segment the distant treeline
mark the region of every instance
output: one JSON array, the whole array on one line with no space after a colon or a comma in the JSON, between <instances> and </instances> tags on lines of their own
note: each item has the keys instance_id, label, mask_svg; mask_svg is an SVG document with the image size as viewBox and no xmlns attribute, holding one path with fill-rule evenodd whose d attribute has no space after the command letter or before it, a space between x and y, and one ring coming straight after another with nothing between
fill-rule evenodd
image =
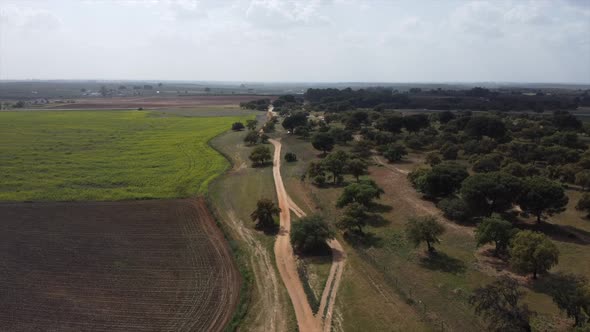
<instances>
[{"instance_id":1,"label":"distant treeline","mask_svg":"<svg viewBox=\"0 0 590 332\"><path fill-rule=\"evenodd\" d=\"M406 92L402 92L389 88L376 87L356 90L348 88L342 90L333 88L321 89L309 88L305 94L305 98L315 110L321 111L340 112L359 108L388 109L425 109L448 110L476 110L521 111L530 110L540 112L548 110L568 110L575 109L580 106L590 106L590 91L569 91L547 93L543 92L524 93L516 90L503 90L495 91L478 87L467 90L423 90L419 88L413 88Z\"/></svg>"}]
</instances>

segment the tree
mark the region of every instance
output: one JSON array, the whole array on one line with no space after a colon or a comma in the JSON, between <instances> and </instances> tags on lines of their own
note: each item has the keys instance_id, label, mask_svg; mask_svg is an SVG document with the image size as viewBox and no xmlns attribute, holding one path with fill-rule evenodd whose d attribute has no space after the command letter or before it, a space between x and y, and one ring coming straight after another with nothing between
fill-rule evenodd
<instances>
[{"instance_id":1,"label":"tree","mask_svg":"<svg viewBox=\"0 0 590 332\"><path fill-rule=\"evenodd\" d=\"M582 189L587 191L590 190L590 170L586 169L576 173L575 178L575 184L576 184L582 187Z\"/></svg>"},{"instance_id":2,"label":"tree","mask_svg":"<svg viewBox=\"0 0 590 332\"><path fill-rule=\"evenodd\" d=\"M400 161L404 155L405 156L408 153L404 146L399 144L389 144L386 149L383 153L383 155L389 162Z\"/></svg>"},{"instance_id":3,"label":"tree","mask_svg":"<svg viewBox=\"0 0 590 332\"><path fill-rule=\"evenodd\" d=\"M511 223L497 217L493 217L489 218L484 218L482 222L477 227L475 232L477 245L478 247L488 243L493 242L495 245L494 255L497 256L502 252L506 251L511 239L515 233Z\"/></svg>"},{"instance_id":4,"label":"tree","mask_svg":"<svg viewBox=\"0 0 590 332\"><path fill-rule=\"evenodd\" d=\"M580 326L584 325L584 318L587 319L590 314L590 290L585 277L570 274L566 275L561 275L556 278L560 281L554 287L551 292L552 294L553 302L563 311L565 311L568 317L574 318L574 326Z\"/></svg>"},{"instance_id":5,"label":"tree","mask_svg":"<svg viewBox=\"0 0 590 332\"><path fill-rule=\"evenodd\" d=\"M585 193L580 199L575 207L577 210L584 211L587 213L587 218L590 218L590 193Z\"/></svg>"},{"instance_id":6,"label":"tree","mask_svg":"<svg viewBox=\"0 0 590 332\"><path fill-rule=\"evenodd\" d=\"M480 173L470 176L463 181L461 185L461 195L472 211L476 211L481 215L489 215L493 212L501 213L510 208L522 191L522 181L518 178L503 172L491 172L489 173Z\"/></svg>"},{"instance_id":7,"label":"tree","mask_svg":"<svg viewBox=\"0 0 590 332\"><path fill-rule=\"evenodd\" d=\"M106 97L108 94L108 88L107 90L106 86L103 85L101 86L99 91L100 91L101 96Z\"/></svg>"},{"instance_id":8,"label":"tree","mask_svg":"<svg viewBox=\"0 0 590 332\"><path fill-rule=\"evenodd\" d=\"M269 229L275 227L275 223L274 216L279 216L281 209L275 205L275 203L269 199L258 199L256 210L252 212L250 216L253 221L257 222L256 227L259 228Z\"/></svg>"},{"instance_id":9,"label":"tree","mask_svg":"<svg viewBox=\"0 0 590 332\"><path fill-rule=\"evenodd\" d=\"M346 164L346 171L352 175L356 178L357 182L359 182L359 177L368 173L368 168L367 164L363 161L359 159L350 159Z\"/></svg>"},{"instance_id":10,"label":"tree","mask_svg":"<svg viewBox=\"0 0 590 332\"><path fill-rule=\"evenodd\" d=\"M428 117L424 114L412 114L414 115L410 115L403 117L403 124L407 131L410 132L416 132L423 128L424 128L428 127L429 123Z\"/></svg>"},{"instance_id":11,"label":"tree","mask_svg":"<svg viewBox=\"0 0 590 332\"><path fill-rule=\"evenodd\" d=\"M284 157L287 162L293 162L297 161L297 157L294 153L290 152L289 152L285 154L285 157Z\"/></svg>"},{"instance_id":12,"label":"tree","mask_svg":"<svg viewBox=\"0 0 590 332\"><path fill-rule=\"evenodd\" d=\"M455 119L455 114L450 111L446 111L438 113L438 120L441 124L445 124L454 119Z\"/></svg>"},{"instance_id":13,"label":"tree","mask_svg":"<svg viewBox=\"0 0 590 332\"><path fill-rule=\"evenodd\" d=\"M558 184L544 177L534 176L535 177L526 178L523 183L523 191L518 200L517 201L521 208L523 210L536 216L537 218L537 222L540 223L542 215L545 214L552 215L564 211L569 199L565 194L563 188Z\"/></svg>"},{"instance_id":14,"label":"tree","mask_svg":"<svg viewBox=\"0 0 590 332\"><path fill-rule=\"evenodd\" d=\"M258 124L258 121L256 120L247 120L246 125L246 127L250 130L254 131L256 128Z\"/></svg>"},{"instance_id":15,"label":"tree","mask_svg":"<svg viewBox=\"0 0 590 332\"><path fill-rule=\"evenodd\" d=\"M502 120L497 117L493 116L473 116L467 123L465 129L465 133L470 136L480 138L483 136L487 136L493 138L500 138L505 136L506 132L506 128Z\"/></svg>"},{"instance_id":16,"label":"tree","mask_svg":"<svg viewBox=\"0 0 590 332\"><path fill-rule=\"evenodd\" d=\"M503 157L500 154L494 153L492 154L485 155L478 159L473 165L473 171L480 173L484 173L488 172L499 171Z\"/></svg>"},{"instance_id":17,"label":"tree","mask_svg":"<svg viewBox=\"0 0 590 332\"><path fill-rule=\"evenodd\" d=\"M266 146L256 146L250 155L249 158L253 163L254 167L263 165L267 162L272 158L271 155L270 149Z\"/></svg>"},{"instance_id":18,"label":"tree","mask_svg":"<svg viewBox=\"0 0 590 332\"><path fill-rule=\"evenodd\" d=\"M327 152L332 150L334 146L334 141L333 137L329 134L327 133L319 132L312 137L312 141L311 142L313 147L317 150L321 151L325 154L327 154Z\"/></svg>"},{"instance_id":19,"label":"tree","mask_svg":"<svg viewBox=\"0 0 590 332\"><path fill-rule=\"evenodd\" d=\"M429 171L424 174L422 179L417 182L416 186L419 191L430 197L436 197L447 196L457 191L461 186L461 184L469 175L464 166L454 162L445 162L435 166Z\"/></svg>"},{"instance_id":20,"label":"tree","mask_svg":"<svg viewBox=\"0 0 590 332\"><path fill-rule=\"evenodd\" d=\"M333 183L338 184L342 182L343 178L342 176L344 173L349 157L347 153L343 151L337 151L330 154L322 161L322 166L328 171L332 173L333 177Z\"/></svg>"},{"instance_id":21,"label":"tree","mask_svg":"<svg viewBox=\"0 0 590 332\"><path fill-rule=\"evenodd\" d=\"M307 124L307 115L304 113L301 112L288 116L283 120L282 125L285 129L292 131L297 127L304 126L308 125Z\"/></svg>"},{"instance_id":22,"label":"tree","mask_svg":"<svg viewBox=\"0 0 590 332\"><path fill-rule=\"evenodd\" d=\"M424 241L427 245L428 251L431 252L435 251L433 245L440 242L438 237L444 233L445 229L443 225L438 222L434 216L425 216L421 217L411 217L406 225L405 233L406 231L406 236L417 248Z\"/></svg>"},{"instance_id":23,"label":"tree","mask_svg":"<svg viewBox=\"0 0 590 332\"><path fill-rule=\"evenodd\" d=\"M357 183L353 183L346 186L340 197L338 198L336 206L340 208L352 203L358 203L366 207L372 204L374 199L378 199L383 192L383 190L377 186L375 182L371 180L365 180Z\"/></svg>"},{"instance_id":24,"label":"tree","mask_svg":"<svg viewBox=\"0 0 590 332\"><path fill-rule=\"evenodd\" d=\"M340 128L332 128L329 130L329 134L333 139L334 141L340 144L345 144L350 141L353 140L352 132L351 131Z\"/></svg>"},{"instance_id":25,"label":"tree","mask_svg":"<svg viewBox=\"0 0 590 332\"><path fill-rule=\"evenodd\" d=\"M263 127L263 131L266 133L269 133L274 132L275 128L275 122L271 120L266 122Z\"/></svg>"},{"instance_id":26,"label":"tree","mask_svg":"<svg viewBox=\"0 0 590 332\"><path fill-rule=\"evenodd\" d=\"M232 130L236 131L240 131L244 129L245 128L243 124L244 123L239 122L235 122L234 124L233 122L231 129L232 127Z\"/></svg>"},{"instance_id":27,"label":"tree","mask_svg":"<svg viewBox=\"0 0 590 332\"><path fill-rule=\"evenodd\" d=\"M317 252L326 247L326 241L334 238L334 233L330 228L326 221L320 215L314 215L302 218L299 222L293 224L290 235L290 239L291 243L296 250L303 253L312 253Z\"/></svg>"},{"instance_id":28,"label":"tree","mask_svg":"<svg viewBox=\"0 0 590 332\"><path fill-rule=\"evenodd\" d=\"M462 199L455 197L449 197L441 200L437 203L437 207L443 211L444 216L451 220L461 222L465 222L470 220L471 214L468 206Z\"/></svg>"},{"instance_id":29,"label":"tree","mask_svg":"<svg viewBox=\"0 0 590 332\"><path fill-rule=\"evenodd\" d=\"M369 217L366 206L355 202L353 202L347 206L343 216L337 224L337 227L346 231L347 232L357 232L363 234L363 228L367 223Z\"/></svg>"},{"instance_id":30,"label":"tree","mask_svg":"<svg viewBox=\"0 0 590 332\"><path fill-rule=\"evenodd\" d=\"M520 331L531 332L530 319L532 313L526 305L518 305L524 294L519 290L517 281L508 277L503 276L498 280L484 287L477 288L469 298L469 303L475 306L475 314L482 315L489 323L490 330L501 332L508 331Z\"/></svg>"},{"instance_id":31,"label":"tree","mask_svg":"<svg viewBox=\"0 0 590 332\"><path fill-rule=\"evenodd\" d=\"M435 152L430 152L428 153L427 153L425 158L425 162L431 166L434 166L440 164L442 161L441 156L439 153Z\"/></svg>"},{"instance_id":32,"label":"tree","mask_svg":"<svg viewBox=\"0 0 590 332\"><path fill-rule=\"evenodd\" d=\"M559 252L555 244L548 239L545 235L539 232L527 231L519 231L512 239L510 243L510 263L514 268L523 273L533 273L533 279L536 279L538 274L545 272L558 263Z\"/></svg>"},{"instance_id":33,"label":"tree","mask_svg":"<svg viewBox=\"0 0 590 332\"><path fill-rule=\"evenodd\" d=\"M259 138L258 133L254 131L248 131L243 141L250 145L253 145L257 143Z\"/></svg>"},{"instance_id":34,"label":"tree","mask_svg":"<svg viewBox=\"0 0 590 332\"><path fill-rule=\"evenodd\" d=\"M445 160L453 160L457 159L459 148L456 144L450 143L446 143L441 147L440 152L441 154Z\"/></svg>"},{"instance_id":35,"label":"tree","mask_svg":"<svg viewBox=\"0 0 590 332\"><path fill-rule=\"evenodd\" d=\"M554 111L552 121L555 126L560 129L565 130L579 130L582 126L582 122L578 118L567 111L563 111L557 110L559 111Z\"/></svg>"},{"instance_id":36,"label":"tree","mask_svg":"<svg viewBox=\"0 0 590 332\"><path fill-rule=\"evenodd\" d=\"M399 133L403 127L404 122L403 117L402 117L398 115L386 115L381 118L377 122L375 126L378 129L387 131L393 133Z\"/></svg>"}]
</instances>

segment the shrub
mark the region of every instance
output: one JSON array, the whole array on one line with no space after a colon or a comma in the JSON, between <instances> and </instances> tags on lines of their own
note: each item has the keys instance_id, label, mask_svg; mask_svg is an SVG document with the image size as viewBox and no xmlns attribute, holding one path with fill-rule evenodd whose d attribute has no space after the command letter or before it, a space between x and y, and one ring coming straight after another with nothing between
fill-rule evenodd
<instances>
[{"instance_id":1,"label":"shrub","mask_svg":"<svg viewBox=\"0 0 590 332\"><path fill-rule=\"evenodd\" d=\"M296 250L302 253L310 254L311 253L318 253L327 246L326 241L334 238L334 233L330 228L326 221L320 215L314 215L302 218L299 222L294 223L290 235L290 239L291 243Z\"/></svg>"},{"instance_id":2,"label":"shrub","mask_svg":"<svg viewBox=\"0 0 590 332\"><path fill-rule=\"evenodd\" d=\"M287 162L293 162L297 161L297 157L294 153L290 152L289 152L285 154L285 157L284 157Z\"/></svg>"},{"instance_id":3,"label":"shrub","mask_svg":"<svg viewBox=\"0 0 590 332\"><path fill-rule=\"evenodd\" d=\"M441 154L445 160L453 160L457 159L459 148L456 144L448 143L446 143L441 147L440 152Z\"/></svg>"},{"instance_id":4,"label":"shrub","mask_svg":"<svg viewBox=\"0 0 590 332\"><path fill-rule=\"evenodd\" d=\"M263 165L271 159L271 154L270 149L266 146L257 146L252 152L249 157L249 159L253 162L253 166L261 166Z\"/></svg>"},{"instance_id":5,"label":"shrub","mask_svg":"<svg viewBox=\"0 0 590 332\"><path fill-rule=\"evenodd\" d=\"M383 156L390 162L399 161L401 160L403 156L407 155L407 151L404 146L397 144L389 144L383 154Z\"/></svg>"},{"instance_id":6,"label":"shrub","mask_svg":"<svg viewBox=\"0 0 590 332\"><path fill-rule=\"evenodd\" d=\"M240 131L244 129L245 127L243 123L239 122L235 122L234 124L233 122L231 129L235 131Z\"/></svg>"},{"instance_id":7,"label":"shrub","mask_svg":"<svg viewBox=\"0 0 590 332\"><path fill-rule=\"evenodd\" d=\"M445 217L449 218L448 219L460 222L464 222L468 221L470 217L470 213L468 205L460 198L453 197L451 198L446 198L441 200L437 205L443 212Z\"/></svg>"}]
</instances>

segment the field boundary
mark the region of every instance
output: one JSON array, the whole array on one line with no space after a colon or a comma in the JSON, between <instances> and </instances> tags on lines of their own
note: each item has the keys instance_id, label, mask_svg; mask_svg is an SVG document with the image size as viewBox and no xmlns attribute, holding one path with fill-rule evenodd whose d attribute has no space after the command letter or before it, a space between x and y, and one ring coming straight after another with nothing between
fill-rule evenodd
<instances>
[{"instance_id":1,"label":"field boundary","mask_svg":"<svg viewBox=\"0 0 590 332\"><path fill-rule=\"evenodd\" d=\"M231 158L224 152L216 148L211 144L212 140L230 131L229 130L218 134L207 141L207 145L225 158L228 163L223 171L215 178L208 182L207 191L204 196L208 207L211 212L216 223L228 242L230 250L236 264L241 277L241 285L237 303L231 319L225 327L225 331L237 331L249 310L251 299L251 291L253 283L253 273L246 260L243 252L237 244L237 239L232 236L230 231L225 226L222 222L214 203L211 199L209 187L222 176L227 175L231 169L235 166Z\"/></svg>"}]
</instances>

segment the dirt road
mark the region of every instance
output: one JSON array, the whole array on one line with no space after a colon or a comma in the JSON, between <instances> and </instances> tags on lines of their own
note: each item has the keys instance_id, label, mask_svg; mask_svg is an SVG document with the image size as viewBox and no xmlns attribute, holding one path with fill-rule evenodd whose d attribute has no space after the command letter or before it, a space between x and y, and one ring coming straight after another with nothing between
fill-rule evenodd
<instances>
[{"instance_id":1,"label":"dirt road","mask_svg":"<svg viewBox=\"0 0 590 332\"><path fill-rule=\"evenodd\" d=\"M314 315L309 304L297 271L295 257L289 239L289 234L291 226L290 215L291 210L300 217L306 214L297 206L288 195L285 189L280 172L281 158L281 143L276 140L269 140L275 147L273 166L273 172L279 205L281 209L280 220L280 230L275 243L275 253L278 269L292 301L300 331L330 331L334 304L337 290L339 286L346 257L340 243L336 240L331 240L328 244L331 248L333 255L333 261L325 288L323 292L318 313Z\"/></svg>"}]
</instances>

